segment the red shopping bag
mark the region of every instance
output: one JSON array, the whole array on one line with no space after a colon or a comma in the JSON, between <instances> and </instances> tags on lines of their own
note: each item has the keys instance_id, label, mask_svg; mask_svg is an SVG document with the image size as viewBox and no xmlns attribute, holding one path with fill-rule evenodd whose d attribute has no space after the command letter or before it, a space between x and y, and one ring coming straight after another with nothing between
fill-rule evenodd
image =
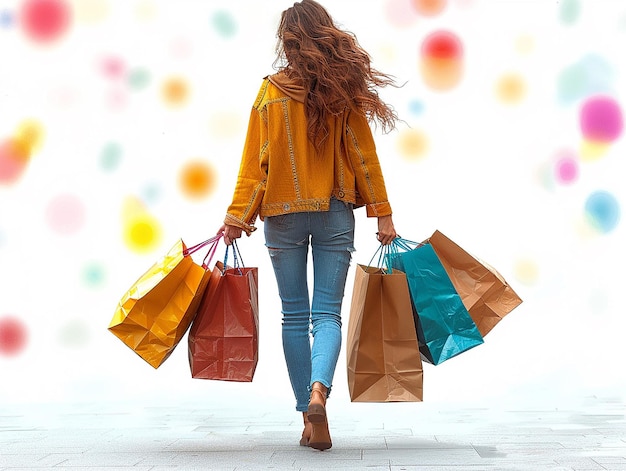
<instances>
[{"instance_id":1,"label":"red shopping bag","mask_svg":"<svg viewBox=\"0 0 626 471\"><path fill-rule=\"evenodd\" d=\"M252 381L258 361L258 269L243 266L234 243L235 265L229 268L226 264L228 253L227 247L225 262L217 262L211 274L207 289L202 300L188 337L188 354L192 378L246 382Z\"/></svg>"}]
</instances>

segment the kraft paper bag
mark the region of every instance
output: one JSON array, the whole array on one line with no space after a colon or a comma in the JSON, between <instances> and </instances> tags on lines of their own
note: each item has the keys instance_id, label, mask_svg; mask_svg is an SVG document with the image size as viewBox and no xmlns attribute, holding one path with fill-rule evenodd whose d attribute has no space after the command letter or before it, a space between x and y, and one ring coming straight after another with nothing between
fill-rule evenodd
<instances>
[{"instance_id":1,"label":"kraft paper bag","mask_svg":"<svg viewBox=\"0 0 626 471\"><path fill-rule=\"evenodd\" d=\"M142 275L121 298L108 329L139 356L154 368L158 368L171 354L191 325L209 280L210 272L193 260L191 254L208 245L212 248L208 250L213 252L221 236L217 236L188 249L182 240L178 240L168 252Z\"/></svg>"},{"instance_id":2,"label":"kraft paper bag","mask_svg":"<svg viewBox=\"0 0 626 471\"><path fill-rule=\"evenodd\" d=\"M439 231L435 231L433 235L425 242L432 246L462 301L483 337L489 333L501 319L522 303L521 299L503 277L493 267L473 256Z\"/></svg>"},{"instance_id":3,"label":"kraft paper bag","mask_svg":"<svg viewBox=\"0 0 626 471\"><path fill-rule=\"evenodd\" d=\"M188 336L188 355L192 378L203 379L248 382L252 382L258 361L258 312L258 268L227 267L221 262L217 262L211 274L209 285Z\"/></svg>"},{"instance_id":4,"label":"kraft paper bag","mask_svg":"<svg viewBox=\"0 0 626 471\"><path fill-rule=\"evenodd\" d=\"M419 244L416 248L404 251L401 242L395 241L393 245L400 250L387 256L390 266L403 271L406 275L411 296L417 317L417 333L423 360L436 365L456 356L484 342L483 338L452 283L431 244Z\"/></svg>"},{"instance_id":5,"label":"kraft paper bag","mask_svg":"<svg viewBox=\"0 0 626 471\"><path fill-rule=\"evenodd\" d=\"M398 401L415 402L423 400L423 373L410 296L405 274L397 270L387 273L381 268L357 264L351 304L347 338L347 372L350 397L352 402L393 402Z\"/></svg>"}]
</instances>

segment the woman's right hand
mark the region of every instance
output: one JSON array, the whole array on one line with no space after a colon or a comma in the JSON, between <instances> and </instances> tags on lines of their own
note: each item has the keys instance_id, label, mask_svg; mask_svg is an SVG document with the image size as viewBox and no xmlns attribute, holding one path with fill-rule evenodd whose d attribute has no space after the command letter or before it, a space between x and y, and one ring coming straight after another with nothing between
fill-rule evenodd
<instances>
[{"instance_id":1,"label":"woman's right hand","mask_svg":"<svg viewBox=\"0 0 626 471\"><path fill-rule=\"evenodd\" d=\"M242 229L236 226L224 224L220 228L217 233L223 233L224 241L226 245L231 245L234 241L242 236Z\"/></svg>"}]
</instances>

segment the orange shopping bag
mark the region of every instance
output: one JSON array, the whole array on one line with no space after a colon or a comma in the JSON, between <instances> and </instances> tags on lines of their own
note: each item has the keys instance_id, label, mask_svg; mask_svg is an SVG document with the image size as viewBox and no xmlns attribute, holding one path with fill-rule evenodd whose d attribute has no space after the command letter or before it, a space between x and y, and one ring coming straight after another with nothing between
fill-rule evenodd
<instances>
[{"instance_id":1,"label":"orange shopping bag","mask_svg":"<svg viewBox=\"0 0 626 471\"><path fill-rule=\"evenodd\" d=\"M159 260L142 275L121 298L108 329L124 343L154 368L158 368L171 354L189 328L194 317L212 272L206 270L206 262L199 266L190 255L207 246L209 250L205 259L212 256L222 235L220 234L188 249L182 240L178 240L166 255Z\"/></svg>"}]
</instances>

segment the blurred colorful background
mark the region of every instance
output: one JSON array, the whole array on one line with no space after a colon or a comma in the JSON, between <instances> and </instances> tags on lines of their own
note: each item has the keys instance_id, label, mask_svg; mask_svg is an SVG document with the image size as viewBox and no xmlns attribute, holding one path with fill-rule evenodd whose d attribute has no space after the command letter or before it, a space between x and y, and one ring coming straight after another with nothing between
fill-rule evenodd
<instances>
[{"instance_id":1,"label":"blurred colorful background","mask_svg":"<svg viewBox=\"0 0 626 471\"><path fill-rule=\"evenodd\" d=\"M106 330L119 299L137 278L181 237L189 246L216 234L232 194L250 110L263 76L273 73L278 17L294 2L114 0L0 0L0 402L96 401L159 395L170 400L190 394L223 399L233 392L279 395L293 401L280 347L280 305L261 230L239 243L246 265L260 267L260 362L253 384L221 383L190 379L185 338L165 364L155 371ZM498 269L525 301L488 335L484 344L437 367L424 365L424 401L560 401L584 395L623 396L626 319L623 296L626 256L622 208L626 198L626 145L623 122L626 103L626 3L616 0L379 0L321 0L339 25L355 33L362 46L370 52L375 67L395 76L400 87L380 91L403 119L395 132L375 135L399 234L421 241L438 229L469 251ZM367 263L376 249L376 222L359 209L354 263ZM335 378L334 395L349 403L343 354ZM349 280L344 305L346 326L352 287Z\"/></svg>"}]
</instances>

